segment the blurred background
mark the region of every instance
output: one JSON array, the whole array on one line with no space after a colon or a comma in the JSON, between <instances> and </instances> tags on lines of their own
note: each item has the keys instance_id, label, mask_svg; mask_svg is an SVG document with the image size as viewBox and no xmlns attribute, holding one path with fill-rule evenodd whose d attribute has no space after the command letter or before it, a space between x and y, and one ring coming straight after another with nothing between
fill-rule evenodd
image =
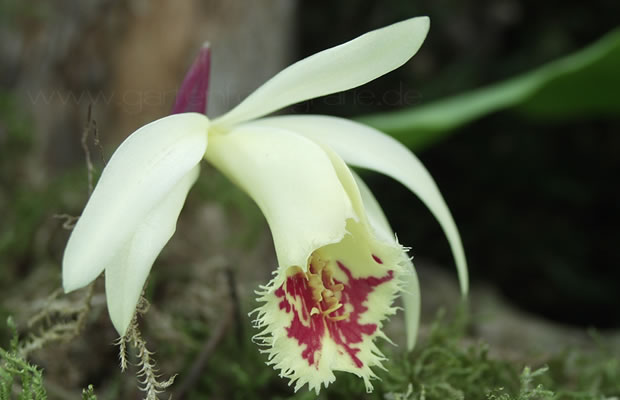
<instances>
[{"instance_id":1,"label":"blurred background","mask_svg":"<svg viewBox=\"0 0 620 400\"><path fill-rule=\"evenodd\" d=\"M488 282L512 303L528 311L568 324L611 328L620 326L618 287L620 272L616 250L620 242L620 234L615 227L620 221L618 177L620 173L620 114L578 113L572 111L552 118L527 118L509 109L488 115L450 131L450 136L414 149L435 178L454 214L464 240L473 282ZM537 2L503 0L486 2L428 1L405 1L391 7L370 0L352 12L350 4L327 14L320 6L302 6L312 17L303 20L302 48L305 56L319 50L324 43L337 43L355 34L398 20L404 15L431 15L431 30L422 50L403 68L367 86L375 101L365 109L356 105L354 94L344 98L342 107L334 107L317 102L308 107L309 112L347 115L428 104L435 100L507 79L580 49L600 38L618 25L620 6L617 2L596 1L586 5L576 2ZM412 246L415 260L431 260L445 267L453 266L448 246L437 223L398 183L373 175L371 185L382 204L386 205L388 215L402 243ZM568 88L549 96L550 106L586 95L605 96L603 92L590 94ZM620 77L616 72L615 79L605 84L620 90ZM601 78L591 73L592 87ZM615 57L615 71L620 71L620 60ZM617 104L620 100L617 95L607 100Z\"/></svg>"},{"instance_id":2,"label":"blurred background","mask_svg":"<svg viewBox=\"0 0 620 400\"><path fill-rule=\"evenodd\" d=\"M185 73L204 41L212 43L212 61L208 113L212 118L228 110L275 73L296 60L351 39L363 33L412 16L427 15L431 17L431 32L419 53L403 67L361 88L292 106L286 112L327 114L356 118L387 131L410 146L434 176L459 226L470 268L473 304L486 304L472 311L486 322L473 329L492 337L500 331L507 346L523 334L515 329L537 326L533 340L544 344L545 330L560 329L568 339L590 327L613 333L620 327L619 209L620 143L620 4L615 0L581 2L517 0L458 1L454 0L366 0L337 2L280 0L235 1L97 0L82 1L3 0L0 4L0 315L16 315L19 327L60 283L60 262L68 234L54 214L78 215L89 194L81 138L91 112L101 144L89 143L98 172L121 141L141 125L168 114ZM156 340L174 340L194 350L224 306L228 284L223 270L234 272L243 312L253 309L252 290L268 280L275 261L266 224L253 202L206 165L196 189L191 193L176 234L155 266L148 293L154 305L149 323ZM421 203L397 183L370 172L363 174L384 208L402 244L409 246L420 271L425 318L432 318L438 306L459 303L453 261L443 231ZM74 373L67 386L82 388L85 382L105 380L98 364ZM115 334L106 318L100 290L97 322L100 343L112 343ZM487 103L468 117L441 102L462 94L461 104ZM37 360L53 373L65 369L50 362L59 355L41 354ZM551 62L577 54L565 65L535 74ZM440 121L426 126L418 122L436 111ZM111 345L104 358L114 366L116 354ZM78 360L92 337L73 350ZM187 358L163 369L181 371ZM602 39L605 43L586 54L582 50ZM527 90L533 79L541 79L540 90ZM497 100L479 89L492 86ZM184 331L177 334L180 317Z\"/></svg>"}]
</instances>

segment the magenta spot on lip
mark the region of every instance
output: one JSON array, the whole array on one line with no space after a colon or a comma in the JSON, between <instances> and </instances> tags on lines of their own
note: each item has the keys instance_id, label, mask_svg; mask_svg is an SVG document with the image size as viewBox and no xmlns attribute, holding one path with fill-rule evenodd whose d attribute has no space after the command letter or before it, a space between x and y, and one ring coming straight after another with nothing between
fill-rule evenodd
<instances>
[{"instance_id":1,"label":"magenta spot on lip","mask_svg":"<svg viewBox=\"0 0 620 400\"><path fill-rule=\"evenodd\" d=\"M383 261L377 256L373 254L372 253L372 257L374 261L380 264L383 264Z\"/></svg>"},{"instance_id":2,"label":"magenta spot on lip","mask_svg":"<svg viewBox=\"0 0 620 400\"><path fill-rule=\"evenodd\" d=\"M180 88L174 105L170 114L175 114L189 112L194 112L206 114L207 102L207 92L209 84L210 60L210 46L206 42L201 49L197 57L187 73Z\"/></svg>"},{"instance_id":3,"label":"magenta spot on lip","mask_svg":"<svg viewBox=\"0 0 620 400\"><path fill-rule=\"evenodd\" d=\"M287 278L284 284L275 291L275 295L280 299L279 308L287 313L293 312L293 320L287 330L287 337L296 339L299 344L306 346L302 352L302 358L306 359L309 365L318 368L318 361L315 357L316 352L321 350L323 337L327 333L340 349L347 353L355 365L360 368L364 365L357 355L360 350L350 345L362 342L364 336L372 335L377 329L377 324L363 324L359 322L360 316L369 309L363 304L375 287L392 279L394 271L389 271L386 276L378 278L373 276L366 278L355 279L349 269L339 261L338 266L347 276L348 282L340 282L335 279L336 284L343 283L344 287L341 293L340 302L344 305L330 315L335 316L340 316L350 311L348 318L340 320L326 318L322 313L309 314L314 306L320 309L320 305L313 299L312 292L305 275L301 272ZM294 304L289 303L286 296L300 298L302 310L297 310ZM304 325L302 319L306 322L309 326Z\"/></svg>"}]
</instances>

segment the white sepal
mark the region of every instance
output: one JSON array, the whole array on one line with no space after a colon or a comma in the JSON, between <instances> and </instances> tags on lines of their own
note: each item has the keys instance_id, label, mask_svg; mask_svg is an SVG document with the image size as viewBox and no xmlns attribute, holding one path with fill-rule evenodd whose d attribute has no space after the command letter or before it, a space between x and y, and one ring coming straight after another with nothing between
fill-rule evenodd
<instances>
[{"instance_id":1,"label":"white sepal","mask_svg":"<svg viewBox=\"0 0 620 400\"><path fill-rule=\"evenodd\" d=\"M214 121L214 126L227 127L266 115L281 108L306 100L357 87L377 78L401 66L415 54L421 46L427 34L430 24L428 17L416 17L369 32L353 40L310 56L284 69L256 90L237 106Z\"/></svg>"},{"instance_id":2,"label":"white sepal","mask_svg":"<svg viewBox=\"0 0 620 400\"><path fill-rule=\"evenodd\" d=\"M84 286L92 281L118 257L143 224L146 218L188 174L200 161L206 149L209 121L203 114L187 113L170 116L151 123L141 128L128 137L115 152L104 169L95 189L73 231L66 247L63 260L63 288L68 292Z\"/></svg>"}]
</instances>

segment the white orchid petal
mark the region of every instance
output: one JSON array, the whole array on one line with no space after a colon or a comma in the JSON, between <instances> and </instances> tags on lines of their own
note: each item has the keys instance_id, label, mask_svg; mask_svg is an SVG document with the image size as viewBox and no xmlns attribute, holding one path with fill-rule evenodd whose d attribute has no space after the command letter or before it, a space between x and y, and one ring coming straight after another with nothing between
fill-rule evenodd
<instances>
[{"instance_id":1,"label":"white orchid petal","mask_svg":"<svg viewBox=\"0 0 620 400\"><path fill-rule=\"evenodd\" d=\"M338 46L323 51L299 61L280 72L260 87L237 106L230 111L214 121L214 125L227 127L265 115L289 105L310 99L350 89L362 85L399 67L412 57L419 49L427 34L430 23L428 17L416 17L369 32L355 39Z\"/></svg>"},{"instance_id":2,"label":"white orchid petal","mask_svg":"<svg viewBox=\"0 0 620 400\"><path fill-rule=\"evenodd\" d=\"M109 314L113 324L120 335L124 335L131 321L148 275L155 260L163 248L175 232L177 219L185 202L188 192L199 176L199 165L195 165L186 175L147 216L123 249L108 266L105 273L106 283L106 294Z\"/></svg>"},{"instance_id":3,"label":"white orchid petal","mask_svg":"<svg viewBox=\"0 0 620 400\"><path fill-rule=\"evenodd\" d=\"M420 319L421 296L418 278L413 263L409 260L409 266L410 274L404 274L403 278L404 282L403 289L401 296L403 302L406 332L407 344L408 350L412 350L415 344L419 327ZM395 241L395 236L383 211L378 202L366 184L358 175L353 173L360 192L361 196L370 224L382 240Z\"/></svg>"},{"instance_id":4,"label":"white orchid petal","mask_svg":"<svg viewBox=\"0 0 620 400\"><path fill-rule=\"evenodd\" d=\"M305 137L284 130L256 128L248 124L223 135L212 135L205 158L214 165L249 194L261 209L269 224L273 237L280 268L284 269L295 265L305 269L310 254L316 249L328 244L337 242L344 237L346 220L355 216L351 203L341 184L329 158L320 146Z\"/></svg>"},{"instance_id":5,"label":"white orchid petal","mask_svg":"<svg viewBox=\"0 0 620 400\"><path fill-rule=\"evenodd\" d=\"M116 151L103 171L98 183L70 237L63 257L63 286L67 292L83 287L92 281L114 260L143 224L146 218L167 195L200 161L206 150L209 121L203 114L189 113L170 116L151 123L139 129L125 140Z\"/></svg>"},{"instance_id":6,"label":"white orchid petal","mask_svg":"<svg viewBox=\"0 0 620 400\"><path fill-rule=\"evenodd\" d=\"M466 294L468 290L467 264L460 236L451 214L437 186L428 171L412 152L393 138L367 126L345 119L327 116L307 115L309 116L293 115L267 118L251 122L255 126L287 129L326 144L339 154L348 164L377 171L387 175L402 183L420 198L440 223L449 241L456 264L462 292Z\"/></svg>"},{"instance_id":7,"label":"white orchid petal","mask_svg":"<svg viewBox=\"0 0 620 400\"><path fill-rule=\"evenodd\" d=\"M366 184L358 174L352 171L351 172L354 177L361 196L362 201L370 224L379 238L388 242L395 242L395 235L380 205Z\"/></svg>"},{"instance_id":8,"label":"white orchid petal","mask_svg":"<svg viewBox=\"0 0 620 400\"><path fill-rule=\"evenodd\" d=\"M401 296L403 304L406 330L407 349L412 350L415 346L420 323L421 305L421 292L418 277L413 263L411 263L411 274L408 274L404 277L405 281L403 290Z\"/></svg>"}]
</instances>

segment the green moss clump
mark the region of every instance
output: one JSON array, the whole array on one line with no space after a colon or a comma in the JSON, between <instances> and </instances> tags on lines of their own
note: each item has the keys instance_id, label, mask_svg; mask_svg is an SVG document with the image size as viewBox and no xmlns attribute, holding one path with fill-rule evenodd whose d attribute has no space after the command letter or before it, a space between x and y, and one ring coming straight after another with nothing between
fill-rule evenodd
<instances>
[{"instance_id":1,"label":"green moss clump","mask_svg":"<svg viewBox=\"0 0 620 400\"><path fill-rule=\"evenodd\" d=\"M30 364L19 355L18 346L19 345L17 332L12 318L7 318L7 326L13 331L13 337L10 342L9 349L6 350L0 347L0 400L9 400L14 398L13 394L17 393L17 399L22 400L43 400L47 399L47 395L43 383L42 371L37 367Z\"/></svg>"},{"instance_id":2,"label":"green moss clump","mask_svg":"<svg viewBox=\"0 0 620 400\"><path fill-rule=\"evenodd\" d=\"M259 400L266 398L304 400L315 399L432 400L553 400L599 400L612 399L620 394L620 370L619 357L601 341L597 344L600 350L588 353L575 351L564 353L546 361L545 365L524 366L513 361L497 359L490 355L489 346L481 341L473 343L466 338L467 317L458 317L448 322L441 317L433 324L429 338L422 343L410 354L386 344L383 349L388 359L385 363L386 371L377 371L380 379L374 382L375 390L367 395L362 381L352 374L337 373L336 382L317 396L304 388L296 393L265 363L266 359L250 341L247 335L240 344L236 335L229 335L220 346L209 362L208 369L190 397L198 399L207 394L220 398Z\"/></svg>"},{"instance_id":3,"label":"green moss clump","mask_svg":"<svg viewBox=\"0 0 620 400\"><path fill-rule=\"evenodd\" d=\"M467 324L465 319L459 318L446 322L440 317L431 328L429 336L410 354L385 344L383 351L389 359L385 363L386 371L378 371L379 379L374 382L375 390L368 394L361 379L349 373L336 373L337 381L318 395L303 388L295 394L286 380L278 377L277 372L265 364L266 358L250 340L253 330L246 325L243 334L236 334L231 328L211 356L201 377L188 394L187 399L201 399L206 397L250 400L275 399L308 400L312 399L425 400L611 400L620 397L620 356L617 350L598 337L594 337L595 350L587 352L572 350L546 360L544 365L525 366L513 361L503 360L491 357L488 344L468 340L465 334ZM8 350L0 349L0 400L11 399L12 394L19 393L19 399L47 399L41 370L19 357L17 351L19 345L13 322L9 318L9 326L14 333ZM96 400L94 389L89 386L82 394L83 400ZM162 364L175 355L162 349ZM181 380L189 371L181 371ZM191 357L184 365L191 365Z\"/></svg>"},{"instance_id":4,"label":"green moss clump","mask_svg":"<svg viewBox=\"0 0 620 400\"><path fill-rule=\"evenodd\" d=\"M94 392L94 389L92 385L89 385L87 388L83 389L82 394L82 400L97 400L97 398Z\"/></svg>"}]
</instances>

